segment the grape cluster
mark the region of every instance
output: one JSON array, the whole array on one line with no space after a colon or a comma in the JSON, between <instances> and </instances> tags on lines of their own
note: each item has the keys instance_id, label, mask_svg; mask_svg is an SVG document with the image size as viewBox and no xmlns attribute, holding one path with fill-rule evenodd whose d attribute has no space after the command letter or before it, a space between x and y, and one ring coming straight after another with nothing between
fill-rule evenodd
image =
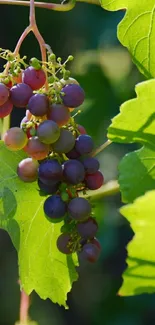
<instances>
[{"instance_id":1,"label":"grape cluster","mask_svg":"<svg viewBox=\"0 0 155 325\"><path fill-rule=\"evenodd\" d=\"M69 76L68 72L60 62L60 58L58 68L63 72L63 78L59 79L56 75L51 73L47 80L46 73L37 59L32 59L31 65L20 71L16 78L12 76L8 84L4 83L2 78L0 85L0 118L4 117L11 113L13 106L26 108L26 114L19 127L14 127L8 130L4 135L3 139L5 144L9 149L14 151L23 149L26 152L28 157L20 162L17 168L17 173L20 179L25 182L32 182L37 181L40 194L46 197L43 208L45 216L50 222L57 222L64 221L60 235L57 240L57 247L59 251L65 254L70 254L77 252L80 258L84 259L93 263L97 260L100 254L101 247L98 241L95 237L98 230L98 224L93 214L91 205L88 199L79 196L82 190L85 195L88 189L93 190L99 189L102 185L104 181L103 176L99 168L99 163L97 159L92 157L91 154L94 148L92 137L87 134L84 127L76 123L74 117L70 115L72 111L83 103L85 98L85 93L77 81ZM45 85L48 79L48 89ZM53 56L51 60L56 60Z\"/></svg>"}]
</instances>

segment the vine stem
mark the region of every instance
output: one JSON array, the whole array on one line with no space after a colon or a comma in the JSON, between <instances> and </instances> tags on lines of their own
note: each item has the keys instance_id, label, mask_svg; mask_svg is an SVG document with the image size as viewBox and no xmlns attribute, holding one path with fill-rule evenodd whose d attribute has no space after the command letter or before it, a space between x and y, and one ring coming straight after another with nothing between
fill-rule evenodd
<instances>
[{"instance_id":1,"label":"vine stem","mask_svg":"<svg viewBox=\"0 0 155 325\"><path fill-rule=\"evenodd\" d=\"M111 144L112 144L112 141L110 140L108 140L100 146L92 152L91 156L94 157L95 156L104 150Z\"/></svg>"},{"instance_id":2,"label":"vine stem","mask_svg":"<svg viewBox=\"0 0 155 325\"><path fill-rule=\"evenodd\" d=\"M23 324L27 324L27 323L29 319L29 315L28 315L30 304L30 296L27 295L24 291L23 289L21 292L20 308L20 316L19 314L20 319L20 323Z\"/></svg>"},{"instance_id":3,"label":"vine stem","mask_svg":"<svg viewBox=\"0 0 155 325\"><path fill-rule=\"evenodd\" d=\"M36 1L35 3L35 7L43 8L51 10L60 11L67 11L71 10L75 7L76 1L79 2L84 2L97 5L101 5L99 1L99 0L71 0L66 4L58 4L52 3L40 2ZM30 4L30 2L29 1L11 0L0 0L0 4L15 5L29 6Z\"/></svg>"}]
</instances>

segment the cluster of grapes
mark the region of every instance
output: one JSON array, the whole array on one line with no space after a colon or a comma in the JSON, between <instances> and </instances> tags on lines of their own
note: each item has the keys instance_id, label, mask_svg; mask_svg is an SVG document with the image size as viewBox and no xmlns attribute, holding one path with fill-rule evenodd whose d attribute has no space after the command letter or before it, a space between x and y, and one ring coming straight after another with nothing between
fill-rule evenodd
<instances>
[{"instance_id":1,"label":"cluster of grapes","mask_svg":"<svg viewBox=\"0 0 155 325\"><path fill-rule=\"evenodd\" d=\"M91 262L95 262L99 256L101 248L99 242L95 237L98 229L98 225L92 212L92 208L90 203L87 199L78 196L80 191L86 193L87 189L95 190L101 187L103 183L103 176L99 169L99 161L91 156L94 146L91 136L87 135L83 126L77 124L71 114L74 109L78 107L84 102L85 94L78 82L74 79L69 77L68 71L64 69L64 65L59 64L59 69L62 70L64 78L58 79L55 73L48 78L48 88L45 86L47 79L46 73L49 71L43 69L36 58L30 61L33 64L20 71L17 77L9 80L8 84L0 82L0 117L6 117L12 110L13 106L26 108L26 115L21 122L20 127L14 127L10 129L4 134L3 139L5 144L9 149L14 151L23 149L27 153L28 157L20 162L17 168L17 173L20 179L25 182L31 182L38 181L39 190L41 195L48 196L45 200L44 205L44 211L46 218L52 222L59 222L64 220L64 224L61 229L61 233L57 240L57 246L60 252L67 254L77 252L79 256ZM52 60L55 59L52 55Z\"/></svg>"}]
</instances>

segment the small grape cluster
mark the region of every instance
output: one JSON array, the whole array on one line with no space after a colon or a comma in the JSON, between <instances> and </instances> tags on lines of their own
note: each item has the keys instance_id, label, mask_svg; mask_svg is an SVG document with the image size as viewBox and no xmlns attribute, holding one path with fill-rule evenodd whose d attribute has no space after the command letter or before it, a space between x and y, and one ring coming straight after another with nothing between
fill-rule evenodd
<instances>
[{"instance_id":1,"label":"small grape cluster","mask_svg":"<svg viewBox=\"0 0 155 325\"><path fill-rule=\"evenodd\" d=\"M91 262L95 262L99 257L101 248L99 242L95 237L98 230L98 225L93 213L90 201L78 195L83 191L85 195L88 189L95 190L101 187L104 181L102 173L99 170L99 161L91 156L94 146L93 140L86 132L85 128L75 122L74 116L71 116L71 112L82 104L85 98L85 93L77 81L69 76L69 71L65 69L66 63L62 64L60 58L56 59L53 54L49 56L48 66L44 69L36 58L31 60L31 65L19 72L18 76L12 78L7 85L1 78L0 89L0 117L6 117L12 110L13 106L26 108L26 115L21 122L20 127L14 127L10 129L4 134L3 139L5 144L9 149L14 151L23 149L27 153L28 157L20 162L17 168L17 173L20 179L25 182L32 182L37 181L39 189L41 195L48 196L45 200L44 205L44 211L46 218L52 222L59 222L64 220L64 224L61 228L61 233L57 240L57 246L60 252L67 254L71 254L77 252L80 257ZM57 72L62 73L63 78L57 78Z\"/></svg>"}]
</instances>

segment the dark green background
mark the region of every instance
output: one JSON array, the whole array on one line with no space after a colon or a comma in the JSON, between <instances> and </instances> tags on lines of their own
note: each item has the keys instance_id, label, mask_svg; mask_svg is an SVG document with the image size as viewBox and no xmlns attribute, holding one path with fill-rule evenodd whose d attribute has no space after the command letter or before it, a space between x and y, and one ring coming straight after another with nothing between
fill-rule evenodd
<instances>
[{"instance_id":1,"label":"dark green background","mask_svg":"<svg viewBox=\"0 0 155 325\"><path fill-rule=\"evenodd\" d=\"M126 100L135 96L134 89L135 84L143 78L132 64L128 53L119 43L116 36L116 28L124 13L120 12L114 13L107 12L96 6L79 3L72 11L64 13L37 9L36 13L38 25L46 41L57 55L65 59L70 54L74 54L75 60L71 67L73 76L81 83L86 93L86 102L83 108L83 112L76 119L86 127L88 133L93 135L97 147L106 140L106 134L111 118L118 113L120 104ZM80 280L74 284L72 291L68 296L68 302L70 309L67 311L48 301L42 301L34 292L32 295L30 313L32 319L37 320L39 325L144 325L150 325L155 324L155 318L154 311L155 299L154 295L143 295L136 297L123 298L117 296L117 292L122 283L121 275L126 266L125 260L127 252L125 247L133 234L127 222L119 215L118 210L121 205L120 195L96 202L96 212L100 225L98 236L102 245L102 254L99 262L95 265L80 266ZM19 288L17 282L18 278L17 255L7 234L1 230L0 235L0 325L12 325L18 320L20 296ZM20 35L28 23L29 8L0 5L0 46L13 50ZM102 170L106 181L117 178L117 166L122 156L127 152L134 149L133 145L127 146L113 144L99 155ZM24 43L22 47L21 53L29 58L41 56L36 41L31 34ZM11 125L18 125L24 114L23 110L15 109L12 115Z\"/></svg>"}]
</instances>

